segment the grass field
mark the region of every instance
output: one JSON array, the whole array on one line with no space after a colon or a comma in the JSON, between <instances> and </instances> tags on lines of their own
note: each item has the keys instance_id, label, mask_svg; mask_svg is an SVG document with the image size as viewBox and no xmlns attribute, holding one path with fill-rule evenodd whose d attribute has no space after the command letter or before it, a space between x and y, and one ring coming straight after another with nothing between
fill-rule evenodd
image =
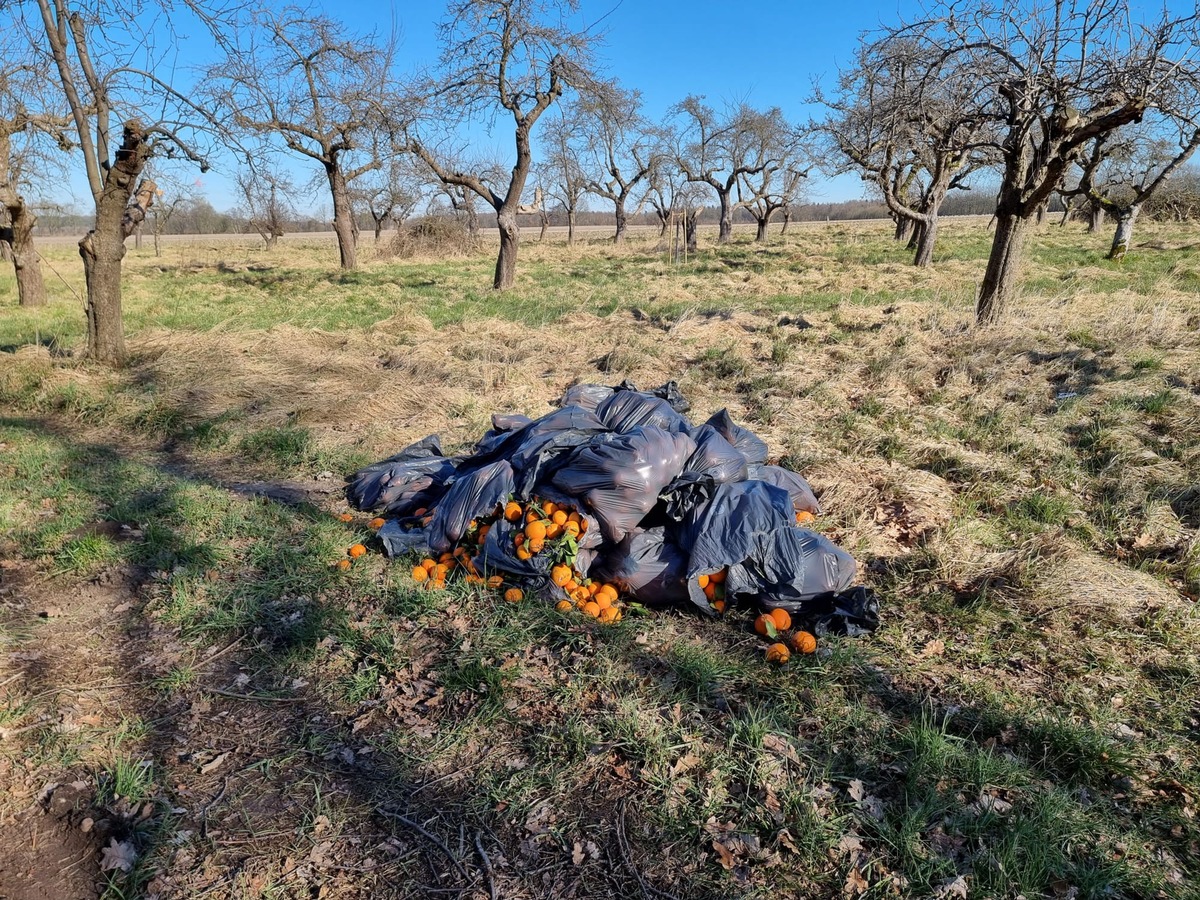
<instances>
[{"instance_id":1,"label":"grass field","mask_svg":"<svg viewBox=\"0 0 1200 900\"><path fill-rule=\"evenodd\" d=\"M603 241L523 243L516 291L489 292L492 257L376 262L342 275L331 241L296 239L269 253L248 243L179 243L127 256L125 302L131 364L116 374L80 363L82 274L68 244L48 248L50 306L19 310L10 273L0 274L0 847L0 897L979 897L1200 897L1200 232L1147 222L1122 264L1103 260L1110 235L1046 227L1031 244L1023 295L999 327L974 329L971 304L990 242L982 221L947 223L933 271L915 270L881 223L807 225L757 247L747 237L674 265L643 236L620 250ZM341 523L343 476L434 431L451 452L472 445L499 411L542 415L571 383L625 379L647 387L675 378L700 420L723 406L767 441L775 458L808 476L826 509L817 527L855 555L882 603L883 627L868 639L827 638L817 654L769 669L745 608L713 622L680 611L630 617L609 628L467 587L429 593L374 551L341 574L332 567L354 541L372 539L364 517Z\"/></svg>"}]
</instances>

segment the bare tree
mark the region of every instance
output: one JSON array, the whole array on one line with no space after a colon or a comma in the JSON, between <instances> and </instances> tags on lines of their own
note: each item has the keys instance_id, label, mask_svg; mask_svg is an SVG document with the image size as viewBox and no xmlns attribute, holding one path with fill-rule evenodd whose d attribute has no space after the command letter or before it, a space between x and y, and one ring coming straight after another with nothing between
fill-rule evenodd
<instances>
[{"instance_id":1,"label":"bare tree","mask_svg":"<svg viewBox=\"0 0 1200 900\"><path fill-rule=\"evenodd\" d=\"M39 154L39 138L48 139L62 150L69 150L67 132L71 118L47 108L43 95L49 72L44 60L37 57L10 32L0 46L0 207L5 215L0 227L0 243L5 259L13 263L20 306L40 306L46 303L46 291L32 233L38 219L22 194L21 182L26 180Z\"/></svg>"},{"instance_id":2,"label":"bare tree","mask_svg":"<svg viewBox=\"0 0 1200 900\"><path fill-rule=\"evenodd\" d=\"M577 89L593 81L591 54L598 37L586 29L573 30L562 23L577 7L575 0L453 0L441 28L442 50L438 80L426 90L429 100L423 125L409 133L408 147L422 159L441 182L473 192L495 209L501 239L493 284L499 291L513 286L520 235L517 214L532 165L531 135L541 115L570 88ZM418 132L430 129L430 119L453 122L480 116L491 119L500 114L512 117L515 156L506 185L486 182L480 173L457 168L441 149Z\"/></svg>"},{"instance_id":3,"label":"bare tree","mask_svg":"<svg viewBox=\"0 0 1200 900\"><path fill-rule=\"evenodd\" d=\"M160 68L172 68L153 56L155 44L149 35L138 32L138 9L85 0L36 0L37 19L20 23L38 48L49 53L71 117L95 207L95 226L79 243L87 288L88 356L107 364L118 365L126 358L121 309L121 269L126 239L143 220L157 190L152 181L140 179L148 160L156 154L182 155L206 169L202 155L184 135L205 117L202 108L154 73ZM130 63L139 56L147 57L144 67Z\"/></svg>"},{"instance_id":4,"label":"bare tree","mask_svg":"<svg viewBox=\"0 0 1200 900\"><path fill-rule=\"evenodd\" d=\"M809 172L798 168L798 160L793 164L785 163L782 169L767 168L755 176L746 175L741 178L737 186L738 203L753 217L757 224L755 242L765 242L770 221L776 212L787 209L799 197L804 180Z\"/></svg>"},{"instance_id":5,"label":"bare tree","mask_svg":"<svg viewBox=\"0 0 1200 900\"><path fill-rule=\"evenodd\" d=\"M1200 145L1200 129L1187 120L1180 120L1151 111L1140 126L1129 126L1095 139L1088 152L1078 162L1080 173L1075 189L1063 192L1066 197L1079 196L1094 210L1106 212L1116 220L1116 227L1108 259L1121 259L1130 248L1133 228L1145 204L1192 156Z\"/></svg>"},{"instance_id":6,"label":"bare tree","mask_svg":"<svg viewBox=\"0 0 1200 900\"><path fill-rule=\"evenodd\" d=\"M706 184L717 193L719 205L719 244L731 241L735 209L748 206L751 198L734 198L735 188L745 180L785 168L789 134L794 133L777 107L763 112L744 104L734 106L721 115L697 96L690 96L673 108L672 115L678 125L676 133L676 162L689 182Z\"/></svg>"},{"instance_id":7,"label":"bare tree","mask_svg":"<svg viewBox=\"0 0 1200 900\"><path fill-rule=\"evenodd\" d=\"M245 204L245 214L249 226L263 238L266 250L274 249L279 238L285 234L287 222L294 218L294 213L286 197L292 188L286 176L276 169L254 167L238 173L237 182Z\"/></svg>"},{"instance_id":8,"label":"bare tree","mask_svg":"<svg viewBox=\"0 0 1200 900\"><path fill-rule=\"evenodd\" d=\"M639 185L644 185L655 163L655 146L658 138L641 112L642 100L640 91L623 89L616 81L606 81L593 86L589 92L580 98L573 119L580 148L581 163L588 176L588 191L613 203L616 228L613 241L619 245L624 241L628 225L628 207Z\"/></svg>"},{"instance_id":9,"label":"bare tree","mask_svg":"<svg viewBox=\"0 0 1200 900\"><path fill-rule=\"evenodd\" d=\"M395 229L411 215L428 189L428 180L417 171L410 156L402 155L381 162L381 166L361 177L352 193L353 197L367 209L373 223L375 245L380 243L384 228L388 222Z\"/></svg>"},{"instance_id":10,"label":"bare tree","mask_svg":"<svg viewBox=\"0 0 1200 900\"><path fill-rule=\"evenodd\" d=\"M569 117L562 115L549 118L542 134L544 158L538 167L548 195L559 204L567 218L567 244L574 245L576 218L589 187L589 180L581 162L578 142L580 121L577 110L575 115Z\"/></svg>"},{"instance_id":11,"label":"bare tree","mask_svg":"<svg viewBox=\"0 0 1200 900\"><path fill-rule=\"evenodd\" d=\"M1196 9L1178 18L1164 10L1155 22L1141 22L1127 0L1099 0L1086 4L1008 0L979 5L941 0L919 21L890 30L889 34L912 45L942 83L971 83L982 111L991 121L995 132L993 147L1001 158L1002 171L992 248L977 300L976 319L982 324L999 319L1017 287L1025 242L1040 209L1062 184L1071 164L1089 143L1127 124L1140 122L1147 111L1182 81L1195 78L1198 54Z\"/></svg>"},{"instance_id":12,"label":"bare tree","mask_svg":"<svg viewBox=\"0 0 1200 900\"><path fill-rule=\"evenodd\" d=\"M173 180L157 190L158 198L148 213L153 220L153 242L155 257L161 257L161 239L171 220L177 212L190 206L196 202L197 198L194 192L187 186ZM160 176L155 180L160 184L164 184L164 178Z\"/></svg>"},{"instance_id":13,"label":"bare tree","mask_svg":"<svg viewBox=\"0 0 1200 900\"><path fill-rule=\"evenodd\" d=\"M208 73L215 102L238 130L269 142L278 141L289 150L318 163L328 185L333 207L333 226L338 242L342 269L357 267L355 228L350 185L363 174L382 165L371 143L378 135L392 92L391 75L394 43L370 36L350 35L340 22L294 7L281 10L261 9L235 37L225 59Z\"/></svg>"},{"instance_id":14,"label":"bare tree","mask_svg":"<svg viewBox=\"0 0 1200 900\"><path fill-rule=\"evenodd\" d=\"M950 190L966 187L972 173L997 161L990 151L992 123L980 104L975 82L942 68L939 60L905 35L887 34L880 40L861 40L854 66L840 74L836 93L828 98L818 89L816 98L829 108L830 115L814 129L880 193L897 225L896 238L909 236L916 266L931 266L941 206Z\"/></svg>"}]
</instances>

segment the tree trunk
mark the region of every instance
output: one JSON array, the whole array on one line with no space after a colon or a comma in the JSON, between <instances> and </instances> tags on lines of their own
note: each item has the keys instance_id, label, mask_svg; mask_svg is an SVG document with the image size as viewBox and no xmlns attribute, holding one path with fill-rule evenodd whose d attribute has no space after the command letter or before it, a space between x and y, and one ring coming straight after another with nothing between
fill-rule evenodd
<instances>
[{"instance_id":1,"label":"tree trunk","mask_svg":"<svg viewBox=\"0 0 1200 900\"><path fill-rule=\"evenodd\" d=\"M575 237L576 213L573 209L568 211L567 218L567 225L568 229L567 242L567 246L573 246Z\"/></svg>"},{"instance_id":2,"label":"tree trunk","mask_svg":"<svg viewBox=\"0 0 1200 900\"><path fill-rule=\"evenodd\" d=\"M785 207L783 214L783 222L780 234L786 234L790 223L791 215L790 207Z\"/></svg>"},{"instance_id":3,"label":"tree trunk","mask_svg":"<svg viewBox=\"0 0 1200 900\"><path fill-rule=\"evenodd\" d=\"M903 241L907 242L911 239L914 228L914 224L912 220L904 216L894 215L895 220L894 239L898 242ZM907 249L913 249L911 246Z\"/></svg>"},{"instance_id":4,"label":"tree trunk","mask_svg":"<svg viewBox=\"0 0 1200 900\"><path fill-rule=\"evenodd\" d=\"M625 240L627 228L627 216L623 197L615 201L615 213L616 229L614 237L614 244L619 245L623 244Z\"/></svg>"},{"instance_id":5,"label":"tree trunk","mask_svg":"<svg viewBox=\"0 0 1200 900\"><path fill-rule=\"evenodd\" d=\"M147 180L138 188L136 206L129 205L137 180L146 164L149 152L140 123L131 119L124 125L122 144L105 176L102 192L96 200L95 228L79 241L79 250L84 265L87 296L85 306L88 325L88 356L104 365L120 365L125 357L121 303L121 265L125 250L125 240L144 217L153 200L155 185Z\"/></svg>"},{"instance_id":6,"label":"tree trunk","mask_svg":"<svg viewBox=\"0 0 1200 900\"><path fill-rule=\"evenodd\" d=\"M985 273L976 306L976 324L992 324L999 320L1017 290L1024 244L1032 220L1009 212L996 212L996 229Z\"/></svg>"},{"instance_id":7,"label":"tree trunk","mask_svg":"<svg viewBox=\"0 0 1200 900\"><path fill-rule=\"evenodd\" d=\"M1140 205L1136 204L1117 210L1117 225L1110 251L1107 258L1117 260L1121 259L1130 248L1133 228L1140 211Z\"/></svg>"},{"instance_id":8,"label":"tree trunk","mask_svg":"<svg viewBox=\"0 0 1200 900\"><path fill-rule=\"evenodd\" d=\"M377 247L381 242L381 237L385 218L373 218L374 224L374 242Z\"/></svg>"},{"instance_id":9,"label":"tree trunk","mask_svg":"<svg viewBox=\"0 0 1200 900\"><path fill-rule=\"evenodd\" d=\"M728 192L719 192L720 203L718 244L724 244L732 242L733 226L733 213Z\"/></svg>"},{"instance_id":10,"label":"tree trunk","mask_svg":"<svg viewBox=\"0 0 1200 900\"><path fill-rule=\"evenodd\" d=\"M905 250L916 251L919 247L922 239L922 235L924 227L923 223L913 220L905 220L909 222L908 235L908 239Z\"/></svg>"},{"instance_id":11,"label":"tree trunk","mask_svg":"<svg viewBox=\"0 0 1200 900\"><path fill-rule=\"evenodd\" d=\"M538 240L540 242L544 241L549 225L549 217L544 209L540 211L540 228ZM570 218L570 213L567 214Z\"/></svg>"},{"instance_id":12,"label":"tree trunk","mask_svg":"<svg viewBox=\"0 0 1200 900\"><path fill-rule=\"evenodd\" d=\"M1036 212L1036 224L1040 227L1044 222L1048 212L1049 204L1048 200L1038 206Z\"/></svg>"},{"instance_id":13,"label":"tree trunk","mask_svg":"<svg viewBox=\"0 0 1200 900\"><path fill-rule=\"evenodd\" d=\"M273 250L277 243L279 235L275 231L271 230L263 234L262 236L264 240L266 250Z\"/></svg>"},{"instance_id":14,"label":"tree trunk","mask_svg":"<svg viewBox=\"0 0 1200 900\"><path fill-rule=\"evenodd\" d=\"M21 198L7 189L0 189L11 225L0 229L0 243L5 249L14 266L19 304L24 307L43 306L46 302L46 292L38 256L34 246L33 235L36 217Z\"/></svg>"},{"instance_id":15,"label":"tree trunk","mask_svg":"<svg viewBox=\"0 0 1200 900\"><path fill-rule=\"evenodd\" d=\"M1087 234L1096 233L1099 229L1103 222L1105 213L1103 207L1098 204L1093 204L1089 211L1089 216Z\"/></svg>"},{"instance_id":16,"label":"tree trunk","mask_svg":"<svg viewBox=\"0 0 1200 900\"><path fill-rule=\"evenodd\" d=\"M930 216L928 221L920 224L916 231L918 238L913 265L919 267L930 267L932 263L933 253L937 238L938 220L936 216Z\"/></svg>"},{"instance_id":17,"label":"tree trunk","mask_svg":"<svg viewBox=\"0 0 1200 900\"><path fill-rule=\"evenodd\" d=\"M507 290L514 286L517 255L520 236L520 231L516 215L511 210L503 209L497 216L497 223L500 234L500 247L496 265L493 287L497 290Z\"/></svg>"},{"instance_id":18,"label":"tree trunk","mask_svg":"<svg viewBox=\"0 0 1200 900\"><path fill-rule=\"evenodd\" d=\"M338 241L340 256L341 269L352 270L357 268L355 240L355 227L348 187L339 165L335 163L325 165L332 196L334 213L333 227Z\"/></svg>"},{"instance_id":19,"label":"tree trunk","mask_svg":"<svg viewBox=\"0 0 1200 900\"><path fill-rule=\"evenodd\" d=\"M755 240L756 242L765 243L767 240L767 229L769 224L770 216L769 215L762 217L756 217L757 226Z\"/></svg>"},{"instance_id":20,"label":"tree trunk","mask_svg":"<svg viewBox=\"0 0 1200 900\"><path fill-rule=\"evenodd\" d=\"M685 213L684 223L686 240L685 241L687 251L694 253L698 247L698 235L697 235L700 210Z\"/></svg>"},{"instance_id":21,"label":"tree trunk","mask_svg":"<svg viewBox=\"0 0 1200 900\"><path fill-rule=\"evenodd\" d=\"M143 228L140 223L134 230L134 247L139 250L142 248Z\"/></svg>"},{"instance_id":22,"label":"tree trunk","mask_svg":"<svg viewBox=\"0 0 1200 900\"><path fill-rule=\"evenodd\" d=\"M660 241L665 238L668 227L673 217L671 214L665 215L659 214L660 222L660 230L659 237Z\"/></svg>"}]
</instances>

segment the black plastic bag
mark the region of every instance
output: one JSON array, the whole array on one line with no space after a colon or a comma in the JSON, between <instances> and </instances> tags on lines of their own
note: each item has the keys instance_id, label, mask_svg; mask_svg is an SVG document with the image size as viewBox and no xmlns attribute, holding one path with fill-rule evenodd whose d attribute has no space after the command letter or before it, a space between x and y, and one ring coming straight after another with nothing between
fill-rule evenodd
<instances>
[{"instance_id":1,"label":"black plastic bag","mask_svg":"<svg viewBox=\"0 0 1200 900\"><path fill-rule=\"evenodd\" d=\"M676 381L670 380L659 387L648 390L644 392L665 400L677 413L687 413L691 405L679 389ZM623 380L620 384L614 387L614 391L638 391L635 385L627 380Z\"/></svg>"},{"instance_id":2,"label":"black plastic bag","mask_svg":"<svg viewBox=\"0 0 1200 900\"><path fill-rule=\"evenodd\" d=\"M705 424L711 426L732 445L741 452L750 466L766 464L769 453L768 445L751 431L733 422L726 409L722 409L711 417Z\"/></svg>"},{"instance_id":3,"label":"black plastic bag","mask_svg":"<svg viewBox=\"0 0 1200 900\"><path fill-rule=\"evenodd\" d=\"M627 433L640 426L649 425L673 432L686 432L691 430L691 424L684 416L674 410L668 401L652 394L628 390L619 390L599 405L595 413L607 428L619 433Z\"/></svg>"},{"instance_id":4,"label":"black plastic bag","mask_svg":"<svg viewBox=\"0 0 1200 900\"><path fill-rule=\"evenodd\" d=\"M699 575L727 569L725 588L727 596L750 595L759 597L765 603L793 610L806 599L847 589L855 574L855 560L821 535L796 526L788 492L759 480L720 485L709 502L692 510L676 530L679 544L689 552L688 587L690 599L703 610L712 610L696 580Z\"/></svg>"},{"instance_id":5,"label":"black plastic bag","mask_svg":"<svg viewBox=\"0 0 1200 900\"><path fill-rule=\"evenodd\" d=\"M448 552L468 531L471 521L491 513L512 494L514 485L512 466L505 460L500 460L473 471L456 477L445 495L433 510L433 517L429 527L429 547L436 555Z\"/></svg>"},{"instance_id":6,"label":"black plastic bag","mask_svg":"<svg viewBox=\"0 0 1200 900\"><path fill-rule=\"evenodd\" d=\"M429 546L429 527L421 525L418 519L410 519L405 521L390 519L376 532L389 559L409 553L426 555L432 552Z\"/></svg>"},{"instance_id":7,"label":"black plastic bag","mask_svg":"<svg viewBox=\"0 0 1200 900\"><path fill-rule=\"evenodd\" d=\"M711 498L717 485L746 480L749 469L745 457L710 425L703 425L691 432L698 448L687 461L681 474L664 491L661 496L667 516L676 522L682 520L688 510L705 503Z\"/></svg>"},{"instance_id":8,"label":"black plastic bag","mask_svg":"<svg viewBox=\"0 0 1200 900\"><path fill-rule=\"evenodd\" d=\"M830 634L859 637L875 631L880 625L878 600L873 591L863 586L857 586L838 593L821 595L805 602L796 612L797 620L819 637Z\"/></svg>"},{"instance_id":9,"label":"black plastic bag","mask_svg":"<svg viewBox=\"0 0 1200 900\"><path fill-rule=\"evenodd\" d=\"M575 450L553 477L553 484L570 496L583 499L592 513L599 521L605 537L611 541L619 541L634 528L657 502L660 492L682 471L683 465L695 450L695 442L686 434L668 432L655 426L643 426L625 434L602 434Z\"/></svg>"},{"instance_id":10,"label":"black plastic bag","mask_svg":"<svg viewBox=\"0 0 1200 900\"><path fill-rule=\"evenodd\" d=\"M650 606L680 605L688 601L687 575L688 555L672 541L662 527L631 532L616 547L597 562L591 577L618 584L637 601Z\"/></svg>"},{"instance_id":11,"label":"black plastic bag","mask_svg":"<svg viewBox=\"0 0 1200 900\"><path fill-rule=\"evenodd\" d=\"M431 507L444 492L446 483L455 473L458 459L443 456L438 435L432 435L407 447L398 454L364 468L355 473L347 490L347 499L351 506L360 510L380 511L396 516L404 516L421 507Z\"/></svg>"},{"instance_id":12,"label":"black plastic bag","mask_svg":"<svg viewBox=\"0 0 1200 900\"><path fill-rule=\"evenodd\" d=\"M578 406L566 406L530 423L520 431L518 441L509 447L509 460L513 468L515 483L514 492L519 499L528 499L534 492L535 484L548 481L560 464L565 462L572 450L608 430L596 415Z\"/></svg>"},{"instance_id":13,"label":"black plastic bag","mask_svg":"<svg viewBox=\"0 0 1200 900\"><path fill-rule=\"evenodd\" d=\"M807 480L797 473L777 466L761 465L751 469L748 478L761 480L787 491L791 499L793 507L796 512L806 511L815 515L821 515L821 506Z\"/></svg>"},{"instance_id":14,"label":"black plastic bag","mask_svg":"<svg viewBox=\"0 0 1200 900\"><path fill-rule=\"evenodd\" d=\"M613 395L615 388L594 384L577 384L568 388L558 402L559 407L575 405L595 413L599 405Z\"/></svg>"}]
</instances>

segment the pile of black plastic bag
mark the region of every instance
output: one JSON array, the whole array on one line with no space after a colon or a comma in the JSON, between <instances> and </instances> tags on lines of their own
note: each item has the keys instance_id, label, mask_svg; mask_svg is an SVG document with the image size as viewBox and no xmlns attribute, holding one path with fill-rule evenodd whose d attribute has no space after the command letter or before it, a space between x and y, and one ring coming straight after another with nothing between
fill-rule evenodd
<instances>
[{"instance_id":1,"label":"pile of black plastic bag","mask_svg":"<svg viewBox=\"0 0 1200 900\"><path fill-rule=\"evenodd\" d=\"M482 543L472 547L474 568L524 585L526 592L557 596L550 579L551 556L520 559L512 542L513 525L497 514L508 501L548 500L578 510L591 525L573 546L573 567L584 577L618 583L630 598L648 606L691 606L713 615L719 608L701 588L699 576L724 571L724 593L731 605L753 603L762 609L783 608L815 630L854 634L874 630L878 622L876 599L862 587L850 589L856 573L855 559L824 536L797 523L822 511L812 489L802 475L768 463L768 446L750 430L735 424L724 409L697 426L684 415L691 408L673 381L646 393L625 382L614 387L586 384L570 387L555 410L538 419L500 414L469 455L445 457L436 434L352 475L347 498L356 509L373 511L389 520L378 532L387 554L443 554L454 549L479 520L494 521Z\"/></svg>"}]
</instances>

